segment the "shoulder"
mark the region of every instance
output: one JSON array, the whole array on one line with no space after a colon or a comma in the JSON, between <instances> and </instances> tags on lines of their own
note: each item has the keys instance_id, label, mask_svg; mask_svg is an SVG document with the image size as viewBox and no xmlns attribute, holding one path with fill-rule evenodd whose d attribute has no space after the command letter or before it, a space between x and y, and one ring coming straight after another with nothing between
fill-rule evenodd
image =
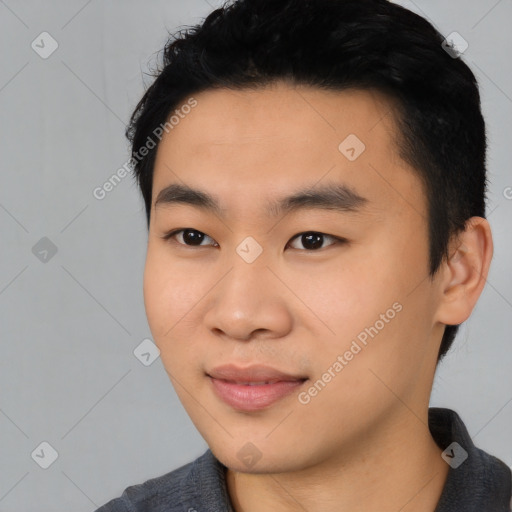
<instances>
[{"instance_id":1,"label":"shoulder","mask_svg":"<svg viewBox=\"0 0 512 512\"><path fill-rule=\"evenodd\" d=\"M434 440L443 451L441 455L450 468L437 508L435 512L449 512L457 510L472 510L502 512L510 512L512 502L512 473L510 468L500 459L475 446L463 421L454 410L442 408L429 408L429 427Z\"/></svg>"},{"instance_id":2,"label":"shoulder","mask_svg":"<svg viewBox=\"0 0 512 512\"><path fill-rule=\"evenodd\" d=\"M95 512L170 512L186 510L186 502L195 487L195 483L200 476L208 478L215 466L216 462L211 452L208 450L195 460L156 478L149 479L143 483L127 487L120 497L114 499L99 508Z\"/></svg>"}]
</instances>

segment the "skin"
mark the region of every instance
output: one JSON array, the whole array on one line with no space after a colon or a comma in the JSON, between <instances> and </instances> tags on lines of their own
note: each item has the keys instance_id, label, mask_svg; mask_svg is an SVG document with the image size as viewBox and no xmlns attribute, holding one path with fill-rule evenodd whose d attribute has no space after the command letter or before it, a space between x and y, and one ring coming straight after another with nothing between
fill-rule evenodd
<instances>
[{"instance_id":1,"label":"skin","mask_svg":"<svg viewBox=\"0 0 512 512\"><path fill-rule=\"evenodd\" d=\"M492 254L492 239L487 221L472 217L466 231L452 241L450 255L432 280L428 276L427 203L418 175L397 155L395 125L389 100L375 92L353 91L333 92L279 82L257 90L209 90L195 96L198 105L160 141L154 170L153 203L161 189L176 182L214 194L222 205L223 218L188 204L161 204L152 208L144 280L144 300L149 324L166 370L187 413L216 456L225 466L228 492L236 512L289 511L434 511L449 470L427 428L428 406L444 324L458 324L467 319L484 285ZM240 412L216 397L205 372L220 364L233 363L243 367L257 362L310 379L305 389L318 380L364 329L372 325L396 302L403 308L307 405L299 402L296 392L259 412ZM275 218L266 215L266 200L282 197L305 186L342 182L368 200L359 212L303 210ZM367 147L355 161L349 161L337 147L350 134L355 134ZM249 235L264 249L260 256L249 265L235 249ZM201 246L187 245L181 234L165 241L167 231L186 227L206 234ZM344 244L325 236L321 249L310 249L298 234L311 231L346 239ZM251 468L236 455L250 441L262 456Z\"/></svg>"}]
</instances>

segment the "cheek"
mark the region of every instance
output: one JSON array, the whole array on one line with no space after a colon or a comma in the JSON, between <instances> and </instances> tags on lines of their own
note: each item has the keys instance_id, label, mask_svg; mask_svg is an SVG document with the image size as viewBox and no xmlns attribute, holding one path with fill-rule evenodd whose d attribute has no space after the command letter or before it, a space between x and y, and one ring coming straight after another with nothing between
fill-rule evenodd
<instances>
[{"instance_id":1,"label":"cheek","mask_svg":"<svg viewBox=\"0 0 512 512\"><path fill-rule=\"evenodd\" d=\"M394 300L393 286L397 285L396 281L385 282L385 263L376 261L375 255L371 251L359 252L349 257L345 257L326 266L321 273L311 273L301 279L301 295L308 298L308 303L315 312L334 330L336 334L353 335L355 329L362 328L385 306L390 307Z\"/></svg>"},{"instance_id":2,"label":"cheek","mask_svg":"<svg viewBox=\"0 0 512 512\"><path fill-rule=\"evenodd\" d=\"M143 289L146 313L151 330L157 344L174 337L179 330L182 323L186 322L187 316L198 302L202 289L199 279L188 272L172 263L162 252L152 248L148 248L144 272Z\"/></svg>"},{"instance_id":3,"label":"cheek","mask_svg":"<svg viewBox=\"0 0 512 512\"><path fill-rule=\"evenodd\" d=\"M420 327L421 316L425 314L425 289L420 286L418 294L410 292L426 278L428 256L424 254L427 249L420 237L416 237L411 233L409 237L398 236L394 239L388 238L372 245L372 249L362 249L354 252L352 256L329 268L316 280L309 275L302 282L301 291L308 300L308 304L331 329L331 347L325 339L323 354L348 349L354 339L361 335L362 340L372 341L371 333L380 340L379 347L390 347L399 345L404 337L403 331L414 332L414 326ZM318 285L321 281L323 293L320 293Z\"/></svg>"},{"instance_id":4,"label":"cheek","mask_svg":"<svg viewBox=\"0 0 512 512\"><path fill-rule=\"evenodd\" d=\"M154 341L160 351L160 357L166 371L173 382L179 396L181 387L176 385L173 378L177 378L178 383L186 383L191 376L189 370L192 361L197 355L197 351L193 345L192 340L196 337L185 331L191 328L191 324L186 322L193 316L193 304L197 302L197 298L187 276L176 272L169 264L164 265L158 264L158 259L148 252L144 274L143 289L146 314L151 333Z\"/></svg>"}]
</instances>

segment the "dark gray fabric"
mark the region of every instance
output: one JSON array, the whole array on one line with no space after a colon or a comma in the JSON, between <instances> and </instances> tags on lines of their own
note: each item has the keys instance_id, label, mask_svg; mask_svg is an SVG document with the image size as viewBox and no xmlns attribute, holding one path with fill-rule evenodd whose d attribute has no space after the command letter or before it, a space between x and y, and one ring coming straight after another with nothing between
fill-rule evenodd
<instances>
[{"instance_id":1,"label":"dark gray fabric","mask_svg":"<svg viewBox=\"0 0 512 512\"><path fill-rule=\"evenodd\" d=\"M456 469L451 467L439 502L434 512L510 512L512 480L512 474L509 468L500 460L475 447L460 417L453 410L440 408L429 408L429 428L437 444L444 450L454 442L458 443L468 454L467 459ZM194 461L164 475L127 488L120 498L112 500L100 508L95 512L233 512L227 491L225 479L225 466L220 463L209 449Z\"/></svg>"},{"instance_id":2,"label":"dark gray fabric","mask_svg":"<svg viewBox=\"0 0 512 512\"><path fill-rule=\"evenodd\" d=\"M458 414L449 409L435 408L429 408L429 427L433 437L440 448L444 450L450 446L452 442L457 442L468 454L468 458L456 469L451 468L440 499L434 512L510 512L512 503L511 499L512 487L512 472L501 460L475 447L464 424Z\"/></svg>"}]
</instances>

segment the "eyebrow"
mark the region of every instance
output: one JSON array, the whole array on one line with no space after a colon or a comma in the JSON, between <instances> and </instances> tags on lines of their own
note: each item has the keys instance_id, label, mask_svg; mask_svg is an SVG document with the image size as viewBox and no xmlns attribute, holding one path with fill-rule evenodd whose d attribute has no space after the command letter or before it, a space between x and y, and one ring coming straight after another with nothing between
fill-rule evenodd
<instances>
[{"instance_id":1,"label":"eyebrow","mask_svg":"<svg viewBox=\"0 0 512 512\"><path fill-rule=\"evenodd\" d=\"M331 183L321 186L312 186L299 190L288 196L267 202L266 214L275 217L294 211L308 209L333 210L339 212L358 212L369 201L347 186L339 183ZM204 191L180 184L171 184L159 192L154 204L155 208L160 205L185 204L197 207L205 211L213 213L221 217L225 217L217 198Z\"/></svg>"}]
</instances>

